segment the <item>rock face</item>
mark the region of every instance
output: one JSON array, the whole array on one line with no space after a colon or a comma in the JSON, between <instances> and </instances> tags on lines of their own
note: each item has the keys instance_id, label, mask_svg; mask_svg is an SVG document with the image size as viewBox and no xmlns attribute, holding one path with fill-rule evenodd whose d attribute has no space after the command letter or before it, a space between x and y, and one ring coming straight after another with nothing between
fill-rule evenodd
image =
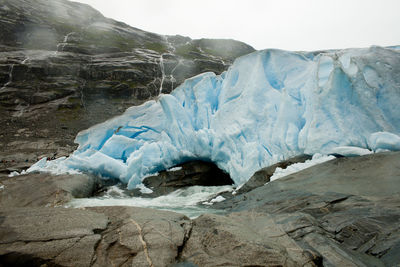
<instances>
[{"instance_id":1,"label":"rock face","mask_svg":"<svg viewBox=\"0 0 400 267\"><path fill-rule=\"evenodd\" d=\"M0 215L2 219L0 230L0 266L50 266L167 266L174 262L178 254L178 248L182 246L187 237L191 222L185 216L174 213L139 208L117 207L104 207L87 210L56 208L15 208L11 210L1 210Z\"/></svg>"},{"instance_id":2,"label":"rock face","mask_svg":"<svg viewBox=\"0 0 400 267\"><path fill-rule=\"evenodd\" d=\"M191 222L187 217L176 213L146 209L127 207L107 207L105 208L91 208L92 211L103 213L108 216L110 223L106 231L102 232L102 238L96 249L96 258L91 266L168 266L176 261L180 249L184 244L189 235L191 227Z\"/></svg>"},{"instance_id":3,"label":"rock face","mask_svg":"<svg viewBox=\"0 0 400 267\"><path fill-rule=\"evenodd\" d=\"M314 266L312 254L308 254L288 236L282 228L275 223L271 217L265 214L252 212L241 212L243 213L232 214L228 216L210 215L209 214L203 215L194 221L191 235L182 252L182 261L191 262L200 266L310 266Z\"/></svg>"},{"instance_id":4,"label":"rock face","mask_svg":"<svg viewBox=\"0 0 400 267\"><path fill-rule=\"evenodd\" d=\"M11 210L3 210L0 212L3 219L0 229L1 242L0 247L0 262L6 266L39 266L48 263L58 266L88 266L91 262L94 255L95 246L101 239L99 232L105 230L109 221L105 215L83 210L40 208L15 208Z\"/></svg>"},{"instance_id":5,"label":"rock face","mask_svg":"<svg viewBox=\"0 0 400 267\"><path fill-rule=\"evenodd\" d=\"M61 0L52 1L38 0L4 0L0 8L0 124L4 126L0 131L0 151L8 151L0 154L1 164L0 169L6 169L11 167L24 168L42 156L57 157L67 154L74 150L73 139L79 131L123 112L127 107L140 104L163 93L169 93L185 79L206 71L220 73L228 67L236 57L252 52L253 48L243 43L231 40L214 40L206 39L194 40L180 36L164 36L143 31L105 17L87 5Z\"/></svg>"},{"instance_id":6,"label":"rock face","mask_svg":"<svg viewBox=\"0 0 400 267\"><path fill-rule=\"evenodd\" d=\"M311 156L307 155L302 155L300 156L294 157L284 161L282 161L265 168L263 168L254 173L252 177L238 190L237 189L237 194L240 194L248 192L258 187L260 187L270 181L270 178L278 167L284 169L288 166L296 163L303 162L312 158Z\"/></svg>"}]
</instances>

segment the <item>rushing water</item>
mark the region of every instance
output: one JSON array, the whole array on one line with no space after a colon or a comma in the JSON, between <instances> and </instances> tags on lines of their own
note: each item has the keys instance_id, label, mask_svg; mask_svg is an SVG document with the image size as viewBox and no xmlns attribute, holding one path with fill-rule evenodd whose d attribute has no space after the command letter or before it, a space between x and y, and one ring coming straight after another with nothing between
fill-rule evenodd
<instances>
[{"instance_id":1,"label":"rushing water","mask_svg":"<svg viewBox=\"0 0 400 267\"><path fill-rule=\"evenodd\" d=\"M111 186L103 196L88 198L77 198L68 203L67 207L73 207L78 208L83 207L106 206L130 206L152 208L162 210L172 211L184 214L191 218L195 218L204 213L221 213L224 211L213 209L211 203L207 205L201 204L215 197L219 193L233 190L233 186L214 186L210 187L202 186L194 186L177 190L167 195L154 198L131 197L124 193L124 191L117 186Z\"/></svg>"}]
</instances>

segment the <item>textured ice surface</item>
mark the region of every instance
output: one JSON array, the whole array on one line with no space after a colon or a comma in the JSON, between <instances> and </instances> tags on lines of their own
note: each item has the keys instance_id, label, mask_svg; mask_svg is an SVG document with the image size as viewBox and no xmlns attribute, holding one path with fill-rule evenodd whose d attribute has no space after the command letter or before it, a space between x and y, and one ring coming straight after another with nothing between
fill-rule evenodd
<instances>
[{"instance_id":1,"label":"textured ice surface","mask_svg":"<svg viewBox=\"0 0 400 267\"><path fill-rule=\"evenodd\" d=\"M382 150L400 150L400 136L396 135L392 133L384 132L378 132L371 134L369 140L369 145L371 149L375 151Z\"/></svg>"},{"instance_id":2,"label":"textured ice surface","mask_svg":"<svg viewBox=\"0 0 400 267\"><path fill-rule=\"evenodd\" d=\"M255 52L237 59L228 71L219 76L212 73L205 73L187 80L169 95L161 95L157 101L150 101L140 106L131 107L122 115L79 133L76 140L80 147L67 159L58 163L68 168L97 173L105 177L117 178L133 189L146 175L170 168L185 161L196 159L212 161L220 168L229 173L237 185L244 183L255 171L298 154L333 153L340 147L353 147L377 151L384 150L400 150L400 53L397 47L389 48L372 47L367 49L353 49L323 52L290 52L278 50L267 50Z\"/></svg>"}]
</instances>

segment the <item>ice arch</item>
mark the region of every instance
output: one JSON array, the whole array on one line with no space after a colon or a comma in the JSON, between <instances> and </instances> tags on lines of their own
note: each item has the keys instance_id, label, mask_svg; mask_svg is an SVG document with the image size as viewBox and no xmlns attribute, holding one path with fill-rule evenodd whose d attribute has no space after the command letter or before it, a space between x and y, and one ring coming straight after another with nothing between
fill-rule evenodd
<instances>
[{"instance_id":1,"label":"ice arch","mask_svg":"<svg viewBox=\"0 0 400 267\"><path fill-rule=\"evenodd\" d=\"M104 176L118 178L131 188L140 183L143 177L186 161L197 159L211 161L229 174L236 184L242 184L257 170L283 159L300 154L328 153L343 145L371 149L371 136L390 144L384 149L393 149L400 145L386 138L376 138L378 132L390 132L379 136L397 136L400 132L400 56L398 49L373 47L368 49L351 49L339 51L308 53L273 50L260 51L238 58L227 72L219 76L212 73L205 73L187 80L169 95L162 95L157 99L129 109L122 115L79 133L76 140L80 147L63 164L70 168L93 172Z\"/></svg>"}]
</instances>

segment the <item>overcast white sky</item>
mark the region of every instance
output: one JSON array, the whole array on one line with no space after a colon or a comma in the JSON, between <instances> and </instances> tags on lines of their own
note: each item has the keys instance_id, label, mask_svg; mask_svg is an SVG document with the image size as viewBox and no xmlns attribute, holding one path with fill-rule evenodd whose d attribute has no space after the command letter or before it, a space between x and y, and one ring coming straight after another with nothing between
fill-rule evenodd
<instances>
[{"instance_id":1,"label":"overcast white sky","mask_svg":"<svg viewBox=\"0 0 400 267\"><path fill-rule=\"evenodd\" d=\"M179 34L193 38L227 38L239 40L248 43L257 49L276 48L291 50L313 50L333 48L366 47L373 45L400 45L400 0L233 0L110 0L76 0L79 2L86 3L98 10L107 17L122 21L134 27L157 33L171 35Z\"/></svg>"}]
</instances>

